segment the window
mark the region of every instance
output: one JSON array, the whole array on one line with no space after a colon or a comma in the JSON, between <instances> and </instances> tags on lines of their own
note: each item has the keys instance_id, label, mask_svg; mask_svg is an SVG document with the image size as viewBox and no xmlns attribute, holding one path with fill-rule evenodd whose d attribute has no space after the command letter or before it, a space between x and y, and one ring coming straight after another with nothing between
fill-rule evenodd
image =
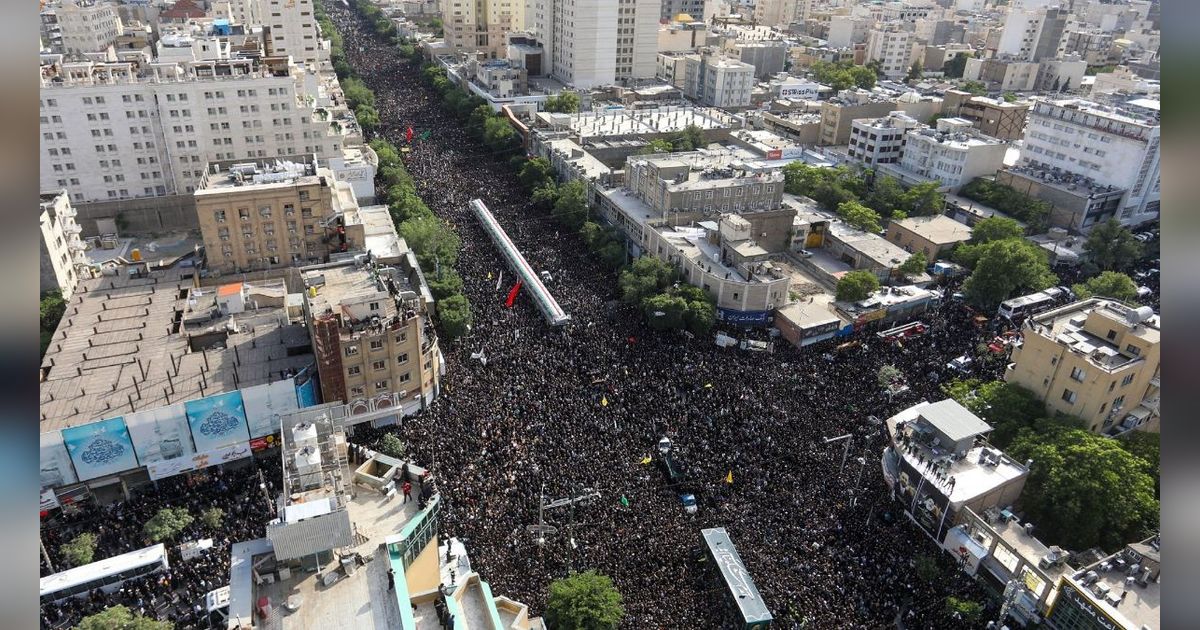
<instances>
[{"instance_id":1,"label":"window","mask_svg":"<svg viewBox=\"0 0 1200 630\"><path fill-rule=\"evenodd\" d=\"M357 355L359 350L357 346L351 345L346 347L345 352L346 356L352 356Z\"/></svg>"},{"instance_id":2,"label":"window","mask_svg":"<svg viewBox=\"0 0 1200 630\"><path fill-rule=\"evenodd\" d=\"M1109 330L1106 336L1106 337L1109 341L1114 340L1117 334L1118 333L1114 330Z\"/></svg>"},{"instance_id":3,"label":"window","mask_svg":"<svg viewBox=\"0 0 1200 630\"><path fill-rule=\"evenodd\" d=\"M1128 374L1123 378L1121 383L1122 387L1130 385L1133 381L1135 377L1135 374Z\"/></svg>"},{"instance_id":4,"label":"window","mask_svg":"<svg viewBox=\"0 0 1200 630\"><path fill-rule=\"evenodd\" d=\"M408 362L409 357L408 353L403 353L397 357L397 363L402 365Z\"/></svg>"},{"instance_id":5,"label":"window","mask_svg":"<svg viewBox=\"0 0 1200 630\"><path fill-rule=\"evenodd\" d=\"M351 397L360 397L365 395L365 388L362 386L355 386L351 388Z\"/></svg>"},{"instance_id":6,"label":"window","mask_svg":"<svg viewBox=\"0 0 1200 630\"><path fill-rule=\"evenodd\" d=\"M309 200L309 191L303 190L299 192L299 201L305 201ZM311 208L306 210L311 213Z\"/></svg>"},{"instance_id":7,"label":"window","mask_svg":"<svg viewBox=\"0 0 1200 630\"><path fill-rule=\"evenodd\" d=\"M410 381L411 379L411 373L406 372L399 378L399 382L402 383L406 383Z\"/></svg>"},{"instance_id":8,"label":"window","mask_svg":"<svg viewBox=\"0 0 1200 630\"><path fill-rule=\"evenodd\" d=\"M1140 348L1132 344L1128 344L1125 349L1127 353L1135 357L1140 355ZM70 168L70 165L67 166Z\"/></svg>"},{"instance_id":9,"label":"window","mask_svg":"<svg viewBox=\"0 0 1200 630\"><path fill-rule=\"evenodd\" d=\"M386 369L386 362L381 360L379 361L374 361L372 364L372 369L375 371L380 371Z\"/></svg>"},{"instance_id":10,"label":"window","mask_svg":"<svg viewBox=\"0 0 1200 630\"><path fill-rule=\"evenodd\" d=\"M1076 368L1072 368L1071 374L1071 378L1079 382L1083 382L1086 375L1085 371L1078 367L1074 367Z\"/></svg>"},{"instance_id":11,"label":"window","mask_svg":"<svg viewBox=\"0 0 1200 630\"><path fill-rule=\"evenodd\" d=\"M1118 409L1122 407L1125 398L1124 394L1114 399L1112 405L1113 409Z\"/></svg>"},{"instance_id":12,"label":"window","mask_svg":"<svg viewBox=\"0 0 1200 630\"><path fill-rule=\"evenodd\" d=\"M395 338L397 344L402 344L406 342L407 338L407 333L403 332L399 334Z\"/></svg>"},{"instance_id":13,"label":"window","mask_svg":"<svg viewBox=\"0 0 1200 630\"><path fill-rule=\"evenodd\" d=\"M350 366L347 371L350 376L356 376L360 374L361 370L360 366Z\"/></svg>"},{"instance_id":14,"label":"window","mask_svg":"<svg viewBox=\"0 0 1200 630\"><path fill-rule=\"evenodd\" d=\"M1077 393L1068 389L1064 389L1061 399L1071 404L1074 404L1077 398Z\"/></svg>"},{"instance_id":15,"label":"window","mask_svg":"<svg viewBox=\"0 0 1200 630\"><path fill-rule=\"evenodd\" d=\"M371 311L375 311L379 310L379 303L377 302L372 302L368 304Z\"/></svg>"},{"instance_id":16,"label":"window","mask_svg":"<svg viewBox=\"0 0 1200 630\"><path fill-rule=\"evenodd\" d=\"M378 350L383 348L383 340L374 340L370 342L370 350Z\"/></svg>"},{"instance_id":17,"label":"window","mask_svg":"<svg viewBox=\"0 0 1200 630\"><path fill-rule=\"evenodd\" d=\"M385 378L385 380L376 381L375 386L376 390L386 390L388 387L388 382Z\"/></svg>"}]
</instances>

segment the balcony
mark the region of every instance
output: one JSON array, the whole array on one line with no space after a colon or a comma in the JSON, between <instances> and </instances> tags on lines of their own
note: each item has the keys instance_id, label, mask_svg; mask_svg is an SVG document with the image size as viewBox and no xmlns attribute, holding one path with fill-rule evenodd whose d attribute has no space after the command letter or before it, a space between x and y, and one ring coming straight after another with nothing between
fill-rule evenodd
<instances>
[{"instance_id":1,"label":"balcony","mask_svg":"<svg viewBox=\"0 0 1200 630\"><path fill-rule=\"evenodd\" d=\"M82 228L77 224L72 223L68 225L64 226L64 232L68 234L77 236L81 234Z\"/></svg>"}]
</instances>

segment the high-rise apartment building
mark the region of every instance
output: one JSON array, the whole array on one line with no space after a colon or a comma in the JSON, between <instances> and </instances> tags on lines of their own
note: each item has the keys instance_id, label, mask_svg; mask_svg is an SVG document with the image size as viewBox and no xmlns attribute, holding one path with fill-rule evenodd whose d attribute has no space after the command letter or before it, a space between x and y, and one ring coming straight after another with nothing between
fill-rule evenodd
<instances>
[{"instance_id":1,"label":"high-rise apartment building","mask_svg":"<svg viewBox=\"0 0 1200 630\"><path fill-rule=\"evenodd\" d=\"M660 17L665 20L671 20L681 14L688 15L694 19L703 21L705 18L706 4L710 2L715 2L718 0L661 0L661 8Z\"/></svg>"},{"instance_id":2,"label":"high-rise apartment building","mask_svg":"<svg viewBox=\"0 0 1200 630\"><path fill-rule=\"evenodd\" d=\"M83 243L80 237L81 230L74 218L76 214L65 191L40 194L40 214L39 221L41 233L40 254L40 292L59 290L66 300L72 296L79 278L79 268L87 264Z\"/></svg>"},{"instance_id":3,"label":"high-rise apartment building","mask_svg":"<svg viewBox=\"0 0 1200 630\"><path fill-rule=\"evenodd\" d=\"M266 32L268 54L275 56L290 56L297 62L316 64L329 58L330 49L322 45L321 37L313 11L313 0L258 0L261 7L257 12Z\"/></svg>"},{"instance_id":4,"label":"high-rise apartment building","mask_svg":"<svg viewBox=\"0 0 1200 630\"><path fill-rule=\"evenodd\" d=\"M328 121L314 115L314 100L307 98L318 83L313 68L302 69L283 58L246 58L170 63L96 62L64 62L61 56L46 55L41 68L40 119L41 144L40 183L42 190L67 189L72 203L77 203L192 193L203 176L204 164L213 161L315 154L321 159L341 155L344 136Z\"/></svg>"},{"instance_id":5,"label":"high-rise apartment building","mask_svg":"<svg viewBox=\"0 0 1200 630\"><path fill-rule=\"evenodd\" d=\"M683 93L701 104L715 107L728 108L749 107L751 99L751 93L756 82L754 65L713 54L705 53L684 56Z\"/></svg>"},{"instance_id":6,"label":"high-rise apartment building","mask_svg":"<svg viewBox=\"0 0 1200 630\"><path fill-rule=\"evenodd\" d=\"M1030 317L1022 326L1022 341L1013 351L1004 379L1029 389L1045 402L1050 411L1080 418L1091 431L1112 434L1138 427L1157 428L1160 392L1159 370L1161 331L1158 317L1150 307L1130 308L1114 300L1096 297Z\"/></svg>"},{"instance_id":7,"label":"high-rise apartment building","mask_svg":"<svg viewBox=\"0 0 1200 630\"><path fill-rule=\"evenodd\" d=\"M116 6L112 4L87 0L69 0L54 10L58 31L61 36L61 52L73 55L103 51L123 33L123 27Z\"/></svg>"},{"instance_id":8,"label":"high-rise apartment building","mask_svg":"<svg viewBox=\"0 0 1200 630\"><path fill-rule=\"evenodd\" d=\"M878 29L870 31L867 39L866 56L867 61L878 61L882 72L889 78L893 79L905 76L910 69L915 38L913 33L891 27L882 30Z\"/></svg>"},{"instance_id":9,"label":"high-rise apartment building","mask_svg":"<svg viewBox=\"0 0 1200 630\"><path fill-rule=\"evenodd\" d=\"M279 159L211 162L194 195L196 212L205 244L208 268L227 273L276 268L324 262L331 253L363 249L365 238L361 234L357 239L347 225L358 208L350 183L336 181L331 170L319 167L313 156L290 156Z\"/></svg>"},{"instance_id":10,"label":"high-rise apartment building","mask_svg":"<svg viewBox=\"0 0 1200 630\"><path fill-rule=\"evenodd\" d=\"M1010 56L1017 60L1035 62L1044 59L1052 59L1063 54L1066 44L1066 27L1071 15L1070 10L1062 7L1052 7L1041 9L1012 9L1007 16L997 49L997 54Z\"/></svg>"},{"instance_id":11,"label":"high-rise apartment building","mask_svg":"<svg viewBox=\"0 0 1200 630\"><path fill-rule=\"evenodd\" d=\"M503 58L506 53L506 42L508 33L521 30L525 23L525 0L441 0L439 9L442 16L445 42L451 49L467 51L476 50L485 51L491 58Z\"/></svg>"},{"instance_id":12,"label":"high-rise apartment building","mask_svg":"<svg viewBox=\"0 0 1200 630\"><path fill-rule=\"evenodd\" d=\"M559 80L576 88L583 89L637 79L653 78L656 74L658 26L661 8L659 0L530 0L526 10L526 29L542 46L550 74Z\"/></svg>"}]
</instances>

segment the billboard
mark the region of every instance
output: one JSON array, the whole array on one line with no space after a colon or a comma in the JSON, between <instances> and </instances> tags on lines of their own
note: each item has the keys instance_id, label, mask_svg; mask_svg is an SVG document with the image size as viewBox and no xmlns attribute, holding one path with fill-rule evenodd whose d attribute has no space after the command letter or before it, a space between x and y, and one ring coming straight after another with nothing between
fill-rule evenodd
<instances>
[{"instance_id":1,"label":"billboard","mask_svg":"<svg viewBox=\"0 0 1200 630\"><path fill-rule=\"evenodd\" d=\"M234 391L185 402L186 414L196 448L196 452L205 453L231 444L248 442L249 438L245 409L240 391Z\"/></svg>"},{"instance_id":2,"label":"billboard","mask_svg":"<svg viewBox=\"0 0 1200 630\"><path fill-rule=\"evenodd\" d=\"M240 442L221 447L212 451L157 462L147 465L147 471L151 479L156 480L175 475L184 472L203 469L211 466L235 461L249 456L252 450L249 442Z\"/></svg>"},{"instance_id":3,"label":"billboard","mask_svg":"<svg viewBox=\"0 0 1200 630\"><path fill-rule=\"evenodd\" d=\"M768 322L770 311L740 311L732 309L722 308L717 308L717 320L726 323L739 325L756 326L765 326Z\"/></svg>"},{"instance_id":4,"label":"billboard","mask_svg":"<svg viewBox=\"0 0 1200 630\"><path fill-rule=\"evenodd\" d=\"M178 458L191 456L195 452L184 404L178 403L163 407L132 413L125 416L125 420L134 448L139 460L143 465Z\"/></svg>"},{"instance_id":5,"label":"billboard","mask_svg":"<svg viewBox=\"0 0 1200 630\"><path fill-rule=\"evenodd\" d=\"M819 84L808 82L784 82L779 85L779 97L784 99L805 100L817 100L818 94Z\"/></svg>"},{"instance_id":6,"label":"billboard","mask_svg":"<svg viewBox=\"0 0 1200 630\"><path fill-rule=\"evenodd\" d=\"M250 439L256 438L280 432L279 416L299 409L296 391L292 378L243 389L241 393L247 419Z\"/></svg>"},{"instance_id":7,"label":"billboard","mask_svg":"<svg viewBox=\"0 0 1200 630\"><path fill-rule=\"evenodd\" d=\"M81 481L118 473L139 467L131 439L123 418L116 417L62 430L62 437L76 472Z\"/></svg>"},{"instance_id":8,"label":"billboard","mask_svg":"<svg viewBox=\"0 0 1200 630\"><path fill-rule=\"evenodd\" d=\"M53 488L77 482L78 480L62 437L59 430L40 434L40 488Z\"/></svg>"},{"instance_id":9,"label":"billboard","mask_svg":"<svg viewBox=\"0 0 1200 630\"><path fill-rule=\"evenodd\" d=\"M317 405L319 403L317 393L319 387L318 380L318 372L311 366L300 370L292 379L295 385L296 392L295 394L300 408L304 408Z\"/></svg>"}]
</instances>

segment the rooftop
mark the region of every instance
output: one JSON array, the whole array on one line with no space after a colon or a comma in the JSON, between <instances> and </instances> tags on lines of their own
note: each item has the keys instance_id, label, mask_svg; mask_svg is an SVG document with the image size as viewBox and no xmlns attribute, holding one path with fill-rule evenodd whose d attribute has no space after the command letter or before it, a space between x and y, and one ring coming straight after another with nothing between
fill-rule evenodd
<instances>
[{"instance_id":1,"label":"rooftop","mask_svg":"<svg viewBox=\"0 0 1200 630\"><path fill-rule=\"evenodd\" d=\"M1130 308L1116 301L1098 296L1047 311L1030 318L1025 323L1024 334L1036 334L1051 339L1077 353L1087 355L1092 364L1107 370L1114 370L1143 359L1143 355L1135 355L1093 331L1114 329L1122 332L1114 341L1120 342L1133 338L1151 346L1157 346L1160 342L1160 317L1149 307Z\"/></svg>"},{"instance_id":2,"label":"rooftop","mask_svg":"<svg viewBox=\"0 0 1200 630\"><path fill-rule=\"evenodd\" d=\"M1161 627L1160 616L1160 539L1157 535L1145 541L1128 545L1120 551L1092 565L1083 568L1068 577L1090 602L1119 624L1122 630L1140 630L1146 628L1157 630ZM1144 573L1149 568L1149 577Z\"/></svg>"},{"instance_id":3,"label":"rooftop","mask_svg":"<svg viewBox=\"0 0 1200 630\"><path fill-rule=\"evenodd\" d=\"M82 280L53 336L41 366L41 431L51 431L222 392L277 381L313 362L306 327L289 323L281 301L233 316L205 311L205 319L185 326L184 312L196 313L200 301L216 295L216 287L195 288L192 269L157 269L145 264L113 266L111 275ZM206 349L222 345L233 352ZM229 327L236 320L236 330Z\"/></svg>"},{"instance_id":4,"label":"rooftop","mask_svg":"<svg viewBox=\"0 0 1200 630\"><path fill-rule=\"evenodd\" d=\"M912 217L893 222L898 226L908 230L931 242L941 245L960 242L970 239L972 230L968 226L943 215Z\"/></svg>"},{"instance_id":5,"label":"rooftop","mask_svg":"<svg viewBox=\"0 0 1200 630\"><path fill-rule=\"evenodd\" d=\"M300 269L305 288L309 311L314 318L329 314L337 315L342 321L342 333L353 337L366 330L405 321L419 313L420 297L400 269L362 257L354 261L344 261L340 264L316 265Z\"/></svg>"},{"instance_id":6,"label":"rooftop","mask_svg":"<svg viewBox=\"0 0 1200 630\"><path fill-rule=\"evenodd\" d=\"M1134 111L1102 104L1092 101L1076 98L1057 100L1039 99L1035 102L1032 113L1045 115L1053 111L1053 108L1061 108L1071 110L1077 110L1116 122L1145 127L1158 127L1160 122L1150 117L1138 114Z\"/></svg>"},{"instance_id":7,"label":"rooftop","mask_svg":"<svg viewBox=\"0 0 1200 630\"><path fill-rule=\"evenodd\" d=\"M611 136L670 133L680 131L692 124L703 130L735 127L735 120L731 115L714 108L688 107L667 107L650 109L610 109L569 114L559 114L540 112L536 116L544 126L566 128L584 139L596 136Z\"/></svg>"},{"instance_id":8,"label":"rooftop","mask_svg":"<svg viewBox=\"0 0 1200 630\"><path fill-rule=\"evenodd\" d=\"M922 418L952 441L957 441L990 432L992 427L953 399L946 399L926 406L919 411L919 417Z\"/></svg>"},{"instance_id":9,"label":"rooftop","mask_svg":"<svg viewBox=\"0 0 1200 630\"><path fill-rule=\"evenodd\" d=\"M247 191L289 186L324 184L324 179L319 175L315 156L293 156L295 157L248 160L227 160L208 163L204 177L194 194L198 196L228 192L235 188Z\"/></svg>"}]
</instances>

